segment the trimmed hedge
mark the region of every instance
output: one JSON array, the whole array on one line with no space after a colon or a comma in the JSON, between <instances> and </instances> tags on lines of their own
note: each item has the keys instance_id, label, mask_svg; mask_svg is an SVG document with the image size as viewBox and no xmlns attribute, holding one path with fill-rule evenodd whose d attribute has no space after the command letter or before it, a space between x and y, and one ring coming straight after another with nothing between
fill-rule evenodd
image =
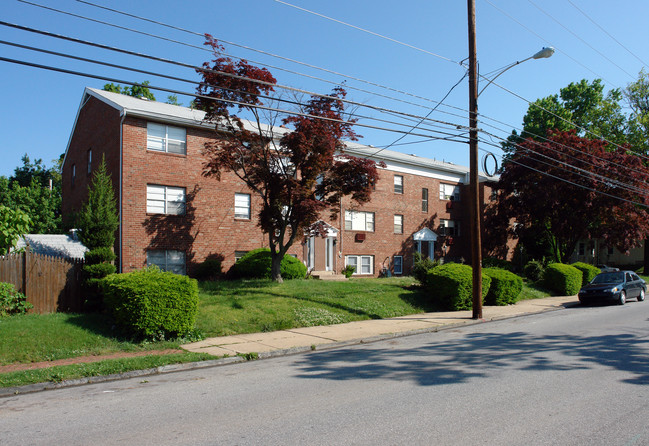
<instances>
[{"instance_id":1,"label":"trimmed hedge","mask_svg":"<svg viewBox=\"0 0 649 446\"><path fill-rule=\"evenodd\" d=\"M583 286L591 282L595 276L601 272L600 269L592 265L582 262L577 262L570 265L580 270L583 274L582 285Z\"/></svg>"},{"instance_id":2,"label":"trimmed hedge","mask_svg":"<svg viewBox=\"0 0 649 446\"><path fill-rule=\"evenodd\" d=\"M522 290L523 282L521 277L507 270L499 268L484 268L483 273L491 278L491 284L488 293L484 299L485 305L493 305L504 306L510 304L514 304L518 299L519 294Z\"/></svg>"},{"instance_id":3,"label":"trimmed hedge","mask_svg":"<svg viewBox=\"0 0 649 446\"><path fill-rule=\"evenodd\" d=\"M161 271L157 268L153 267L142 270L123 274L112 274L101 281L104 294L104 303L114 316L116 324L130 334L145 338L172 338L185 335L193 329L198 308L198 288L197 281L186 276Z\"/></svg>"},{"instance_id":4,"label":"trimmed hedge","mask_svg":"<svg viewBox=\"0 0 649 446\"><path fill-rule=\"evenodd\" d=\"M527 279L533 282L536 282L542 279L544 270L544 266L542 262L538 260L531 260L524 266L523 271L524 274Z\"/></svg>"},{"instance_id":5,"label":"trimmed hedge","mask_svg":"<svg viewBox=\"0 0 649 446\"><path fill-rule=\"evenodd\" d=\"M427 272L425 280L425 289L432 296L434 301L443 309L454 311L461 310L467 310L472 308L472 268L468 265L452 263L448 263L439 266ZM482 276L482 296L483 300L490 290L491 278L483 273Z\"/></svg>"},{"instance_id":6,"label":"trimmed hedge","mask_svg":"<svg viewBox=\"0 0 649 446\"><path fill-rule=\"evenodd\" d=\"M271 278L271 256L270 249L266 248L260 248L247 253L233 265L231 273L234 278ZM299 260L289 255L285 255L281 263L281 277L286 280L305 278L307 270L305 265Z\"/></svg>"},{"instance_id":7,"label":"trimmed hedge","mask_svg":"<svg viewBox=\"0 0 649 446\"><path fill-rule=\"evenodd\" d=\"M582 272L578 269L572 266L565 264L555 263L547 266L543 274L543 283L546 288L552 291L557 295L570 296L577 294L581 287L583 276Z\"/></svg>"}]
</instances>

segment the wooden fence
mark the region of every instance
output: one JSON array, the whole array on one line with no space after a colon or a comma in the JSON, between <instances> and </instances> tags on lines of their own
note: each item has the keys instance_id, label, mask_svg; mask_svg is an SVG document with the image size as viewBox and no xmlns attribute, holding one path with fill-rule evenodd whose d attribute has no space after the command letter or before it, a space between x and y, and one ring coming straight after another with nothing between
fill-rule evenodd
<instances>
[{"instance_id":1,"label":"wooden fence","mask_svg":"<svg viewBox=\"0 0 649 446\"><path fill-rule=\"evenodd\" d=\"M84 261L76 261L25 252L0 256L0 282L12 283L17 290L27 296L27 301L34 305L32 312L41 313L49 313L59 311L78 312L82 310L81 269Z\"/></svg>"}]
</instances>

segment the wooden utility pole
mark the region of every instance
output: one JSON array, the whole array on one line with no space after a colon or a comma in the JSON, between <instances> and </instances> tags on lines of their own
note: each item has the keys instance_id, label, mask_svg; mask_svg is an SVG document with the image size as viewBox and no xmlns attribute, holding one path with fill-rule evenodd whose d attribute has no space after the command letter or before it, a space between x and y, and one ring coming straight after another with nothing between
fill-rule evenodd
<instances>
[{"instance_id":1,"label":"wooden utility pole","mask_svg":"<svg viewBox=\"0 0 649 446\"><path fill-rule=\"evenodd\" d=\"M475 0L467 0L468 20L469 75L469 116L470 138L470 225L472 253L472 263L473 319L482 319L482 283L481 216L478 169L478 102L476 44L476 31Z\"/></svg>"}]
</instances>

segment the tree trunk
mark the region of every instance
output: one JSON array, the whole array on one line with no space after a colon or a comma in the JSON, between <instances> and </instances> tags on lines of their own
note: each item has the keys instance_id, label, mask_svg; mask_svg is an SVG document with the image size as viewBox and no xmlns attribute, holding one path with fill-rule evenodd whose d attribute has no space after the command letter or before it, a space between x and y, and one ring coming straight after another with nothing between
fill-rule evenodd
<instances>
[{"instance_id":1,"label":"tree trunk","mask_svg":"<svg viewBox=\"0 0 649 446\"><path fill-rule=\"evenodd\" d=\"M644 242L644 260L643 258L644 265L644 269L643 274L645 275L649 275L649 239L645 239Z\"/></svg>"},{"instance_id":2,"label":"tree trunk","mask_svg":"<svg viewBox=\"0 0 649 446\"><path fill-rule=\"evenodd\" d=\"M276 252L271 252L271 276L272 280L278 283L283 283L283 280L281 276L281 261L283 256Z\"/></svg>"}]
</instances>

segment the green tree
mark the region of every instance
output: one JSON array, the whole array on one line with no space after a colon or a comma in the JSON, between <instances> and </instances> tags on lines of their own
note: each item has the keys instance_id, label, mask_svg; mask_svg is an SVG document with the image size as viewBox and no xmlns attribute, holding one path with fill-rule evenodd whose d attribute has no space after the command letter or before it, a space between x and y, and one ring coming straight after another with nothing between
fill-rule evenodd
<instances>
[{"instance_id":1,"label":"green tree","mask_svg":"<svg viewBox=\"0 0 649 446\"><path fill-rule=\"evenodd\" d=\"M0 205L19 210L28 215L31 221L30 231L41 234L58 233L62 232L61 211L61 187L60 158L54 167L47 168L40 158L32 162L26 153L22 159L23 165L16 168L13 175L8 178L4 176L0 177Z\"/></svg>"},{"instance_id":2,"label":"green tree","mask_svg":"<svg viewBox=\"0 0 649 446\"><path fill-rule=\"evenodd\" d=\"M13 209L0 205L0 254L4 255L14 246L21 236L29 232L31 222L29 216L25 213L19 210Z\"/></svg>"},{"instance_id":3,"label":"green tree","mask_svg":"<svg viewBox=\"0 0 649 446\"><path fill-rule=\"evenodd\" d=\"M103 90L116 93L127 95L139 98L145 98L154 101L156 100L154 95L150 91L148 87L150 81L144 81L139 85L133 85L129 87L118 84L109 83L104 85Z\"/></svg>"},{"instance_id":4,"label":"green tree","mask_svg":"<svg viewBox=\"0 0 649 446\"><path fill-rule=\"evenodd\" d=\"M105 247L112 248L115 242L115 233L118 229L119 223L116 200L112 183L111 176L107 171L105 160L103 158L101 163L94 173L91 184L88 188L88 197L78 217L78 228L80 232L79 236L84 245L90 250L97 248Z\"/></svg>"}]
</instances>

